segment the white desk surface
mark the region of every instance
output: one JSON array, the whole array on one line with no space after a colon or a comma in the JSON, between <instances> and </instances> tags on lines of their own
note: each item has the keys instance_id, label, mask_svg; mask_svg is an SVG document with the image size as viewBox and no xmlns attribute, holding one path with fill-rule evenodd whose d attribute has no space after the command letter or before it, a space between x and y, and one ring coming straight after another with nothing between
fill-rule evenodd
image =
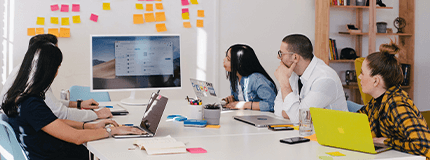
<instances>
[{"instance_id":1,"label":"white desk surface","mask_svg":"<svg viewBox=\"0 0 430 160\"><path fill-rule=\"evenodd\" d=\"M314 141L291 145L279 142L280 139L299 136L298 131L272 131L265 128L258 128L242 122L233 119L232 116L237 115L249 115L264 114L274 116L272 113L255 111L223 111L221 115L220 125L220 129L206 128L184 127L182 122L172 121L167 121L167 116L171 114L181 114L185 116L190 112L186 101L174 100L169 100L157 131L155 137L163 137L169 135L177 140L185 143L187 148L203 147L209 153L197 154L188 153L184 154L158 155L148 155L146 151L137 149L133 150L128 150L133 147L133 141L139 139L118 139L110 138L88 142L86 147L96 156L102 160L111 160L158 159L173 159L177 160L184 159L277 159L319 159L320 156L331 156L325 153L338 151L346 155L341 157L332 157L335 159L408 159L412 160L425 159L425 157L412 155L394 150L390 150L379 154L370 154L329 147L323 146ZM138 106L127 106L126 109L131 113L126 116L116 116L112 118L120 124L131 123L135 125L139 125L146 107Z\"/></svg>"}]
</instances>

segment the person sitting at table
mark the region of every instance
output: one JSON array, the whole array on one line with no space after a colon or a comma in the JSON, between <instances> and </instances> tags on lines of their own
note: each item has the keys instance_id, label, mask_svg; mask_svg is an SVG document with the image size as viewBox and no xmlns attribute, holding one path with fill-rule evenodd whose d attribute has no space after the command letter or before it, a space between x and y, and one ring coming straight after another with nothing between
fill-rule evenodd
<instances>
[{"instance_id":1,"label":"person sitting at table","mask_svg":"<svg viewBox=\"0 0 430 160\"><path fill-rule=\"evenodd\" d=\"M362 79L361 80L362 91L372 96L372 100L357 112L367 114L369 121L374 143L384 144L392 147L397 150L411 154L422 155L428 158L430 157L430 145L429 141L430 137L430 132L427 124L424 118L407 93L400 87L404 78L402 72L402 68L394 55L403 51L392 41L388 44L382 44L379 49L381 51L373 53L367 56L362 65L362 71L358 78Z\"/></svg>"},{"instance_id":2,"label":"person sitting at table","mask_svg":"<svg viewBox=\"0 0 430 160\"><path fill-rule=\"evenodd\" d=\"M274 101L276 96L277 90L276 86L274 82L261 65L254 51L250 46L241 44L234 44L227 51L223 63L228 78L230 82L231 95L223 99L226 103L226 108L237 109L247 109L274 112Z\"/></svg>"},{"instance_id":3,"label":"person sitting at table","mask_svg":"<svg viewBox=\"0 0 430 160\"><path fill-rule=\"evenodd\" d=\"M88 150L82 144L89 141L108 137L112 135L123 134L143 134L141 130L131 127L117 127L118 125L114 120L103 120L97 123L90 123L80 122L64 119L58 119L44 101L46 93L57 74L62 61L62 53L59 48L50 42L39 41L30 46L27 51L28 53L24 58L16 78L7 93L1 107L9 119L9 124L12 126L17 138L30 160L45 159L88 159L89 155ZM106 124L111 124L116 127L105 128Z\"/></svg>"}]
</instances>

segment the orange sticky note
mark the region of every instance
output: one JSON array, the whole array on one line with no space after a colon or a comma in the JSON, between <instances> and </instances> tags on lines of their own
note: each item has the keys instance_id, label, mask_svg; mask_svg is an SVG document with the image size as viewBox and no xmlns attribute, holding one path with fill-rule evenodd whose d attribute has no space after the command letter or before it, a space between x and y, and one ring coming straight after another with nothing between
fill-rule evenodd
<instances>
[{"instance_id":1,"label":"orange sticky note","mask_svg":"<svg viewBox=\"0 0 430 160\"><path fill-rule=\"evenodd\" d=\"M44 28L36 28L36 34L44 34Z\"/></svg>"},{"instance_id":2,"label":"orange sticky note","mask_svg":"<svg viewBox=\"0 0 430 160\"><path fill-rule=\"evenodd\" d=\"M60 28L60 34L59 32L60 37L70 37L70 28Z\"/></svg>"},{"instance_id":3,"label":"orange sticky note","mask_svg":"<svg viewBox=\"0 0 430 160\"><path fill-rule=\"evenodd\" d=\"M32 36L36 35L35 30L35 28L28 28L27 30L27 34L28 36Z\"/></svg>"},{"instance_id":4,"label":"orange sticky note","mask_svg":"<svg viewBox=\"0 0 430 160\"><path fill-rule=\"evenodd\" d=\"M204 27L204 21L202 20L197 20L196 26L199 27Z\"/></svg>"},{"instance_id":5,"label":"orange sticky note","mask_svg":"<svg viewBox=\"0 0 430 160\"><path fill-rule=\"evenodd\" d=\"M159 23L161 24L156 24L156 26L157 32L163 32L167 31L165 24L166 23Z\"/></svg>"},{"instance_id":6,"label":"orange sticky note","mask_svg":"<svg viewBox=\"0 0 430 160\"><path fill-rule=\"evenodd\" d=\"M58 28L49 28L48 31L48 33L57 36L55 37L59 37L59 33Z\"/></svg>"},{"instance_id":7,"label":"orange sticky note","mask_svg":"<svg viewBox=\"0 0 430 160\"><path fill-rule=\"evenodd\" d=\"M44 25L45 23L45 18L43 17L37 17L37 21L36 24L39 25Z\"/></svg>"},{"instance_id":8,"label":"orange sticky note","mask_svg":"<svg viewBox=\"0 0 430 160\"><path fill-rule=\"evenodd\" d=\"M140 3L136 3L135 7L136 5L136 9L143 10L144 9L143 4Z\"/></svg>"},{"instance_id":9,"label":"orange sticky note","mask_svg":"<svg viewBox=\"0 0 430 160\"><path fill-rule=\"evenodd\" d=\"M188 20L189 18L189 13L187 12L183 13L182 12L182 17L184 20Z\"/></svg>"},{"instance_id":10,"label":"orange sticky note","mask_svg":"<svg viewBox=\"0 0 430 160\"><path fill-rule=\"evenodd\" d=\"M198 1L196 0L190 0L191 4L198 4Z\"/></svg>"},{"instance_id":11,"label":"orange sticky note","mask_svg":"<svg viewBox=\"0 0 430 160\"><path fill-rule=\"evenodd\" d=\"M69 17L62 17L61 20L61 25L69 25L70 24L69 19Z\"/></svg>"},{"instance_id":12,"label":"orange sticky note","mask_svg":"<svg viewBox=\"0 0 430 160\"><path fill-rule=\"evenodd\" d=\"M161 10L165 9L164 8L162 3L156 3L155 5L156 9Z\"/></svg>"},{"instance_id":13,"label":"orange sticky note","mask_svg":"<svg viewBox=\"0 0 430 160\"><path fill-rule=\"evenodd\" d=\"M78 15L74 15L76 16L72 16L73 22L74 23L81 23L80 16Z\"/></svg>"},{"instance_id":14,"label":"orange sticky note","mask_svg":"<svg viewBox=\"0 0 430 160\"><path fill-rule=\"evenodd\" d=\"M208 125L204 128L220 128L220 125Z\"/></svg>"},{"instance_id":15,"label":"orange sticky note","mask_svg":"<svg viewBox=\"0 0 430 160\"><path fill-rule=\"evenodd\" d=\"M309 139L313 141L317 141L317 139L316 134L314 134L309 136L303 137Z\"/></svg>"},{"instance_id":16,"label":"orange sticky note","mask_svg":"<svg viewBox=\"0 0 430 160\"><path fill-rule=\"evenodd\" d=\"M205 17L204 12L204 10L198 10L197 13L198 17Z\"/></svg>"},{"instance_id":17,"label":"orange sticky note","mask_svg":"<svg viewBox=\"0 0 430 160\"><path fill-rule=\"evenodd\" d=\"M191 28L192 27L190 22L183 22L184 29L185 28Z\"/></svg>"},{"instance_id":18,"label":"orange sticky note","mask_svg":"<svg viewBox=\"0 0 430 160\"><path fill-rule=\"evenodd\" d=\"M163 1L161 0L154 0L157 1Z\"/></svg>"},{"instance_id":19,"label":"orange sticky note","mask_svg":"<svg viewBox=\"0 0 430 160\"><path fill-rule=\"evenodd\" d=\"M156 18L156 22L166 21L165 12L156 12L155 14Z\"/></svg>"},{"instance_id":20,"label":"orange sticky note","mask_svg":"<svg viewBox=\"0 0 430 160\"><path fill-rule=\"evenodd\" d=\"M155 18L153 13L145 13L144 15L146 23L147 22L155 22Z\"/></svg>"},{"instance_id":21,"label":"orange sticky note","mask_svg":"<svg viewBox=\"0 0 430 160\"><path fill-rule=\"evenodd\" d=\"M106 2L104 2L103 5L103 10L110 10L111 8L110 7L110 3Z\"/></svg>"},{"instance_id":22,"label":"orange sticky note","mask_svg":"<svg viewBox=\"0 0 430 160\"><path fill-rule=\"evenodd\" d=\"M146 4L146 11L153 11L153 4Z\"/></svg>"},{"instance_id":23,"label":"orange sticky note","mask_svg":"<svg viewBox=\"0 0 430 160\"><path fill-rule=\"evenodd\" d=\"M141 14L134 14L133 16L133 20L134 24L143 24L144 22L143 15Z\"/></svg>"},{"instance_id":24,"label":"orange sticky note","mask_svg":"<svg viewBox=\"0 0 430 160\"><path fill-rule=\"evenodd\" d=\"M51 17L51 19L50 20L52 24L59 24L59 18L57 17Z\"/></svg>"}]
</instances>

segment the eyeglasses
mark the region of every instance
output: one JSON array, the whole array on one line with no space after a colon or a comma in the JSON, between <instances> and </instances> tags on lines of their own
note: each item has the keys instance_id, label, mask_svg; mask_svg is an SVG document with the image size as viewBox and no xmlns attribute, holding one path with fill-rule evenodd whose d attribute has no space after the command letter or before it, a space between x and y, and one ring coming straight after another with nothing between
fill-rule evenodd
<instances>
[{"instance_id":1,"label":"eyeglasses","mask_svg":"<svg viewBox=\"0 0 430 160\"><path fill-rule=\"evenodd\" d=\"M294 52L292 52L282 53L280 49L278 52L279 59L280 57L281 59L282 54L294 54Z\"/></svg>"}]
</instances>

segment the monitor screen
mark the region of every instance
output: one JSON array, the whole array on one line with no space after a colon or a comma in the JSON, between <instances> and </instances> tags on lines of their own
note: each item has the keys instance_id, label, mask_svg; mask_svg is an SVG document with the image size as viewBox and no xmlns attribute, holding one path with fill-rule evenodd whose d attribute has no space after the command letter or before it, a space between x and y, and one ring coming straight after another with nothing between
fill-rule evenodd
<instances>
[{"instance_id":1,"label":"monitor screen","mask_svg":"<svg viewBox=\"0 0 430 160\"><path fill-rule=\"evenodd\" d=\"M134 90L174 88L181 88L180 52L180 35L91 35L91 91L97 91Z\"/></svg>"}]
</instances>

